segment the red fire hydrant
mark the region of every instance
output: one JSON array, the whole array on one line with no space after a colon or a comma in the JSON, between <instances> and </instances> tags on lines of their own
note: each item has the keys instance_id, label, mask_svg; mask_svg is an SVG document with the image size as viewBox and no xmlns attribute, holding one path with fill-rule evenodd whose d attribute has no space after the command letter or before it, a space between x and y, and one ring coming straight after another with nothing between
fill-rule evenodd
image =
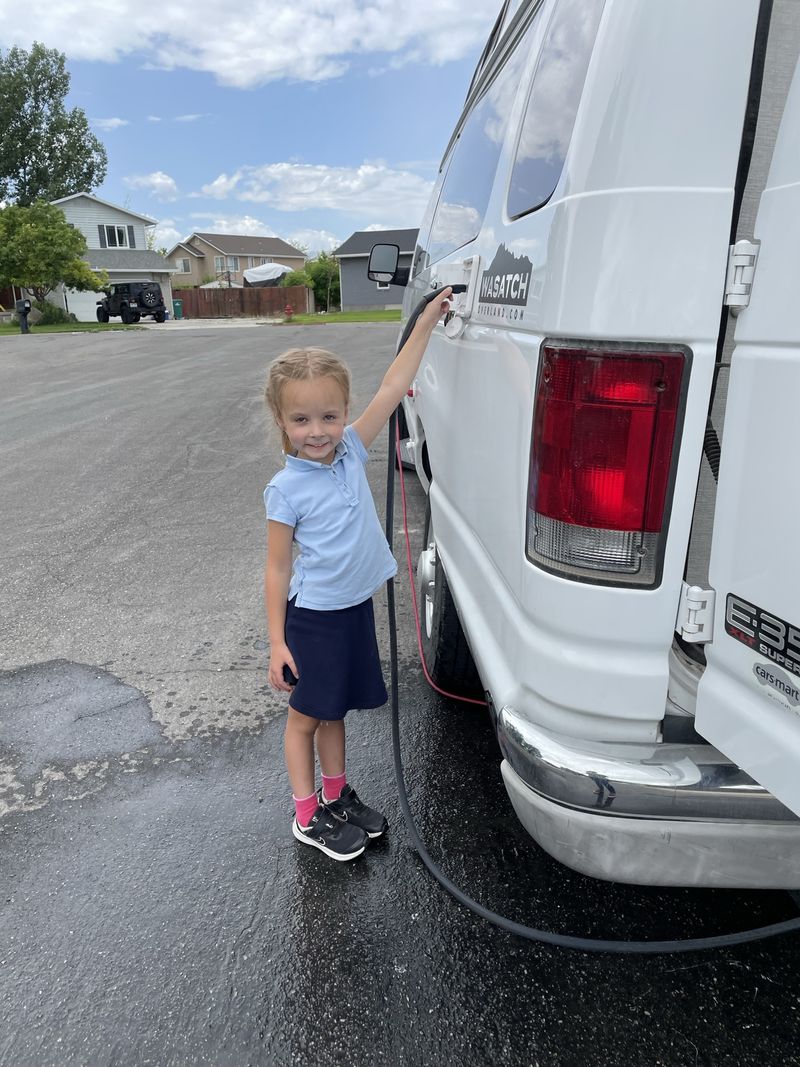
<instances>
[{"instance_id":1,"label":"red fire hydrant","mask_svg":"<svg viewBox=\"0 0 800 1067\"><path fill-rule=\"evenodd\" d=\"M285 314L287 321L291 321L294 314L294 309L291 303L287 303L284 309Z\"/></svg>"}]
</instances>

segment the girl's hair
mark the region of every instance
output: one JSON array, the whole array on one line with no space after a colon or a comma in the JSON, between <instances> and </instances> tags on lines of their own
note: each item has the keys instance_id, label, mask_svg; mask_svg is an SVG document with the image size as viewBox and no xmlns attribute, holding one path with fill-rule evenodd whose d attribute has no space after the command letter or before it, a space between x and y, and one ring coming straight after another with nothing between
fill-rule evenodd
<instances>
[{"instance_id":1,"label":"girl's hair","mask_svg":"<svg viewBox=\"0 0 800 1067\"><path fill-rule=\"evenodd\" d=\"M270 364L264 395L265 402L277 422L281 415L281 408L284 386L291 381L303 381L326 377L333 378L341 388L346 408L349 408L351 379L348 367L332 353L323 349L310 347L289 349ZM285 432L281 429L283 450L288 453L292 451L292 446Z\"/></svg>"}]
</instances>

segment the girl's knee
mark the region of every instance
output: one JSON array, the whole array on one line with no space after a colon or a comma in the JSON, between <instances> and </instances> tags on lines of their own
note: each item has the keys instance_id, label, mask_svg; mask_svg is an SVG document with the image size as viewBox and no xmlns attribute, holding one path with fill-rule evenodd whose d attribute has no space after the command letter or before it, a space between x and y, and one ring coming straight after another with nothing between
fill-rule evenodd
<instances>
[{"instance_id":1,"label":"girl's knee","mask_svg":"<svg viewBox=\"0 0 800 1067\"><path fill-rule=\"evenodd\" d=\"M312 737L320 724L320 720L297 711L293 708L289 706L286 730L291 732L304 734Z\"/></svg>"}]
</instances>

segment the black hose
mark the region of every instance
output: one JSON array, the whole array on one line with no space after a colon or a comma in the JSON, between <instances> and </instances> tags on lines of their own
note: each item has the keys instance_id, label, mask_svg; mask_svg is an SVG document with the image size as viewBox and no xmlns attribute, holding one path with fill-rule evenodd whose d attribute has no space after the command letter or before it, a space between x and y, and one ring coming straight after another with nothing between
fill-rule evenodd
<instances>
[{"instance_id":1,"label":"black hose","mask_svg":"<svg viewBox=\"0 0 800 1067\"><path fill-rule=\"evenodd\" d=\"M390 653L393 756L400 806L412 844L430 873L450 895L469 910L493 924L521 938L585 952L646 955L682 953L729 947L762 940L800 930L800 918L785 921L735 933L679 940L649 941L585 938L537 929L511 920L494 912L473 900L452 883L431 858L417 829L410 808L405 784L399 733L399 685L394 580L387 581ZM389 421L389 437L385 533L391 549L393 545L394 515L394 464L396 411ZM439 295L440 289L422 300L408 320L397 347L398 352L409 336L424 306Z\"/></svg>"}]
</instances>

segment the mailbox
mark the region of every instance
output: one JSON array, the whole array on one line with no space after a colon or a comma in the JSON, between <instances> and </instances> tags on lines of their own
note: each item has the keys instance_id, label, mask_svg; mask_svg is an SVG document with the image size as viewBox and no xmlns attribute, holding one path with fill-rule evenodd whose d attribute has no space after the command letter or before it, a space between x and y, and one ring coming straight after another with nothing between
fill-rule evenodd
<instances>
[{"instance_id":1,"label":"mailbox","mask_svg":"<svg viewBox=\"0 0 800 1067\"><path fill-rule=\"evenodd\" d=\"M31 310L31 301L28 299L18 299L15 303L15 309L18 315L20 324L20 329L21 333L29 333L28 315Z\"/></svg>"}]
</instances>

